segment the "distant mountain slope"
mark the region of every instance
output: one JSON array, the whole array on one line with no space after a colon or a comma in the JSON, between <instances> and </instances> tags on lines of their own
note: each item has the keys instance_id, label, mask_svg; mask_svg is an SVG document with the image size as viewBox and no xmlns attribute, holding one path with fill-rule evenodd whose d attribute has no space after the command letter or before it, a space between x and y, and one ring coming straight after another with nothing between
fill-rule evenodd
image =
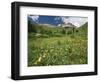
<instances>
[{"instance_id":1,"label":"distant mountain slope","mask_svg":"<svg viewBox=\"0 0 100 82\"><path fill-rule=\"evenodd\" d=\"M88 31L88 22L85 23L85 24L78 28L79 32L79 34L86 35L87 35Z\"/></svg>"},{"instance_id":2,"label":"distant mountain slope","mask_svg":"<svg viewBox=\"0 0 100 82\"><path fill-rule=\"evenodd\" d=\"M70 27L68 28L72 27L70 28L76 27L76 26L69 22L66 24L61 24L61 27Z\"/></svg>"},{"instance_id":3,"label":"distant mountain slope","mask_svg":"<svg viewBox=\"0 0 100 82\"><path fill-rule=\"evenodd\" d=\"M88 22L81 26L81 27L78 28L71 28L71 27L76 27L73 24L69 23L67 25L65 25L65 27L59 26L59 27L48 24L36 24L36 23L32 23L32 21L31 20L28 20L28 32L32 32L32 33L47 34L47 35L62 35L62 34L69 35L69 34L71 35L71 34L74 34L75 35L75 34L80 36L83 36L83 37L85 36L85 37L87 36L87 31L88 31ZM67 26L68 26L68 29ZM72 26L70 27L70 26Z\"/></svg>"},{"instance_id":4,"label":"distant mountain slope","mask_svg":"<svg viewBox=\"0 0 100 82\"><path fill-rule=\"evenodd\" d=\"M48 34L49 33L56 33L61 31L63 29L61 28L57 28L50 25L40 24L34 24L36 23L33 24L29 19L28 21L28 32L40 33L44 34L44 33Z\"/></svg>"},{"instance_id":5,"label":"distant mountain slope","mask_svg":"<svg viewBox=\"0 0 100 82\"><path fill-rule=\"evenodd\" d=\"M85 24L78 28L80 30L87 31L88 27L88 22L85 23Z\"/></svg>"}]
</instances>

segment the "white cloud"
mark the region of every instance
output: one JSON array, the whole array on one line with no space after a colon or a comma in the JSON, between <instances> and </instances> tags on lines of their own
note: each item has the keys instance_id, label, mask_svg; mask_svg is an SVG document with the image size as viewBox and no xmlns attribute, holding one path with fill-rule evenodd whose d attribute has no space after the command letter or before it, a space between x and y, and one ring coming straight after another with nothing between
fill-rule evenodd
<instances>
[{"instance_id":1,"label":"white cloud","mask_svg":"<svg viewBox=\"0 0 100 82\"><path fill-rule=\"evenodd\" d=\"M58 24L59 28L61 25L62 24Z\"/></svg>"},{"instance_id":2,"label":"white cloud","mask_svg":"<svg viewBox=\"0 0 100 82\"><path fill-rule=\"evenodd\" d=\"M28 17L32 18L33 21L37 22L39 17L38 15L33 15Z\"/></svg>"},{"instance_id":3,"label":"white cloud","mask_svg":"<svg viewBox=\"0 0 100 82\"><path fill-rule=\"evenodd\" d=\"M60 17L55 17L54 21L55 20L60 20Z\"/></svg>"},{"instance_id":4,"label":"white cloud","mask_svg":"<svg viewBox=\"0 0 100 82\"><path fill-rule=\"evenodd\" d=\"M88 18L86 17L61 17L62 20L65 24L70 23L71 23L76 26L79 27L84 24L88 21Z\"/></svg>"}]
</instances>

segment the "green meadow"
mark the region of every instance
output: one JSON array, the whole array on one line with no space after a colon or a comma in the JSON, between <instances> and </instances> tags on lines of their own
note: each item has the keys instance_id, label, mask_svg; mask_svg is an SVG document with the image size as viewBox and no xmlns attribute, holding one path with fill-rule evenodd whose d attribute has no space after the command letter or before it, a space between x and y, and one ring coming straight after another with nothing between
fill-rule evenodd
<instances>
[{"instance_id":1,"label":"green meadow","mask_svg":"<svg viewBox=\"0 0 100 82\"><path fill-rule=\"evenodd\" d=\"M82 64L86 64L88 63L87 56L88 56L87 53L88 53L87 50L88 46L87 48L87 30L88 26L87 24L89 23L86 23L82 26L78 28L70 28L56 27L52 27L48 25L49 26L44 25L32 24L29 20L28 22L28 66L45 66L62 65L71 65Z\"/></svg>"}]
</instances>

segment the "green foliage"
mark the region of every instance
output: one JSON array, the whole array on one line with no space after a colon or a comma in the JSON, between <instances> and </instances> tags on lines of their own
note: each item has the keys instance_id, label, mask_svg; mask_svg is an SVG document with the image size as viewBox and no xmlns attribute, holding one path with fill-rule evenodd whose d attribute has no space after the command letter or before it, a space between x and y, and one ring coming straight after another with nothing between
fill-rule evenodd
<instances>
[{"instance_id":1,"label":"green foliage","mask_svg":"<svg viewBox=\"0 0 100 82\"><path fill-rule=\"evenodd\" d=\"M69 30L67 33L68 35L71 34L72 34L72 30Z\"/></svg>"},{"instance_id":2,"label":"green foliage","mask_svg":"<svg viewBox=\"0 0 100 82\"><path fill-rule=\"evenodd\" d=\"M76 29L76 33L80 31Z\"/></svg>"},{"instance_id":3,"label":"green foliage","mask_svg":"<svg viewBox=\"0 0 100 82\"><path fill-rule=\"evenodd\" d=\"M62 31L62 34L66 34L66 30L64 28Z\"/></svg>"},{"instance_id":4,"label":"green foliage","mask_svg":"<svg viewBox=\"0 0 100 82\"><path fill-rule=\"evenodd\" d=\"M32 40L29 39L29 49L28 56L29 54L28 58L29 56L28 65L31 66L37 66L41 65L39 66L52 65L62 65L77 64L86 64L87 62L87 41L83 39L78 37L79 38L75 38L73 39L69 37L60 37L62 38L56 37L53 37L49 38L39 38L35 39L35 42L34 39Z\"/></svg>"},{"instance_id":5,"label":"green foliage","mask_svg":"<svg viewBox=\"0 0 100 82\"><path fill-rule=\"evenodd\" d=\"M28 32L32 32L36 33L37 31L36 27L37 29L37 26L33 24L29 21L28 20L28 25L29 29L28 27Z\"/></svg>"},{"instance_id":6,"label":"green foliage","mask_svg":"<svg viewBox=\"0 0 100 82\"><path fill-rule=\"evenodd\" d=\"M73 30L75 30L74 37L73 36L72 29L67 30L66 28L67 33L64 34L63 31L63 29L59 27L54 27L42 26L38 25L34 26L36 30L37 31L32 30L32 31L33 32L29 31L28 36L28 66L42 66L59 65L65 65L82 64L87 64L88 59L86 58L88 57L87 52L88 54L87 49L87 24L86 24L81 27L76 29ZM27 28L29 28L32 26L30 25L31 26ZM77 31L78 29L78 33Z\"/></svg>"}]
</instances>

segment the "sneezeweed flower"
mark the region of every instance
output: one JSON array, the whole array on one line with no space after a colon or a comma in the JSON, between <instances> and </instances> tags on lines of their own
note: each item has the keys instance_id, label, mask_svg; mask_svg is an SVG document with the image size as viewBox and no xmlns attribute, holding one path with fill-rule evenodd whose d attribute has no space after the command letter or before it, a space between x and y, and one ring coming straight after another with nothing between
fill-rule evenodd
<instances>
[{"instance_id":1,"label":"sneezeweed flower","mask_svg":"<svg viewBox=\"0 0 100 82\"><path fill-rule=\"evenodd\" d=\"M68 51L67 47L65 50Z\"/></svg>"},{"instance_id":2,"label":"sneezeweed flower","mask_svg":"<svg viewBox=\"0 0 100 82\"><path fill-rule=\"evenodd\" d=\"M53 49L51 49L50 52L53 52Z\"/></svg>"},{"instance_id":3,"label":"sneezeweed flower","mask_svg":"<svg viewBox=\"0 0 100 82\"><path fill-rule=\"evenodd\" d=\"M46 53L44 53L43 56L44 59L46 57Z\"/></svg>"},{"instance_id":4,"label":"sneezeweed flower","mask_svg":"<svg viewBox=\"0 0 100 82\"><path fill-rule=\"evenodd\" d=\"M57 55L57 52L54 54Z\"/></svg>"},{"instance_id":5,"label":"sneezeweed flower","mask_svg":"<svg viewBox=\"0 0 100 82\"><path fill-rule=\"evenodd\" d=\"M45 50L45 52L48 52L48 50Z\"/></svg>"},{"instance_id":6,"label":"sneezeweed flower","mask_svg":"<svg viewBox=\"0 0 100 82\"><path fill-rule=\"evenodd\" d=\"M40 56L37 61L38 62L40 62L42 58L41 56Z\"/></svg>"}]
</instances>

